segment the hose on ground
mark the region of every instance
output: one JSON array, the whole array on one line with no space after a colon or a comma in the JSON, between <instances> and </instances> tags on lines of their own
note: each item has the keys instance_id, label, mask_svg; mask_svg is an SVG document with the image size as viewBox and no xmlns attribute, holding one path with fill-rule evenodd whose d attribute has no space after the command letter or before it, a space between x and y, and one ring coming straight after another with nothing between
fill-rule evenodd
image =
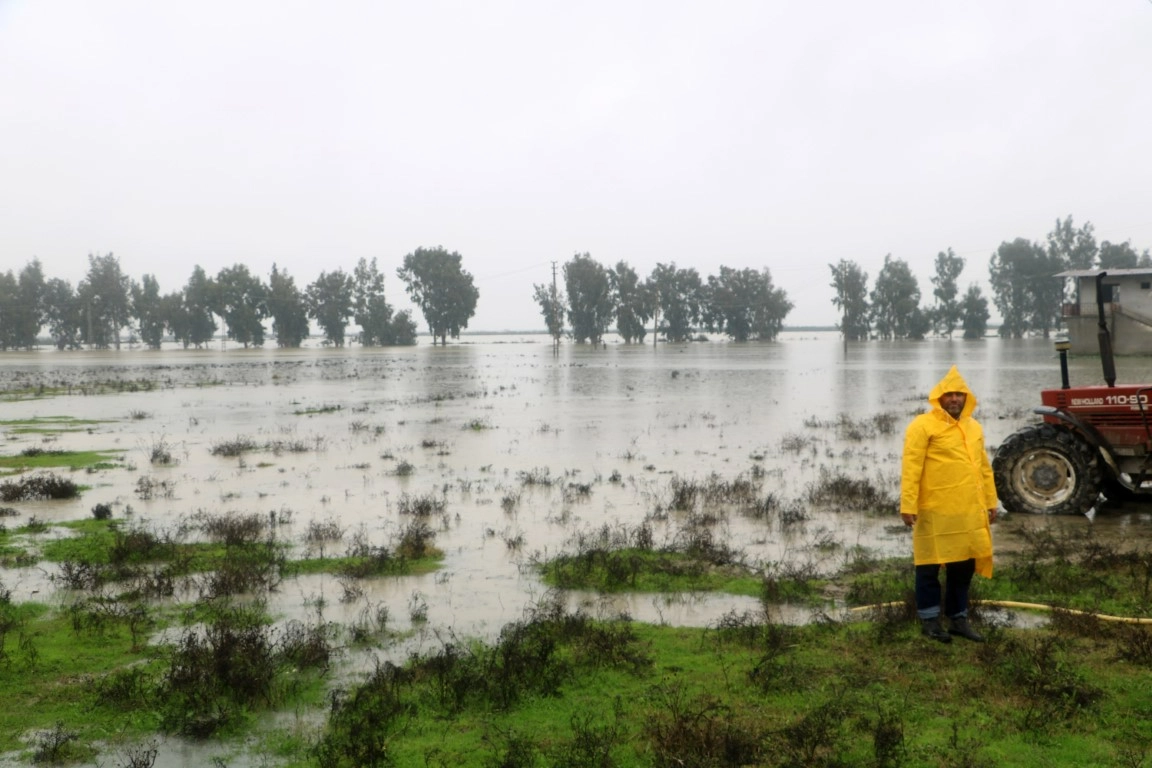
<instances>
[{"instance_id":1,"label":"hose on ground","mask_svg":"<svg viewBox=\"0 0 1152 768\"><path fill-rule=\"evenodd\" d=\"M1001 600L973 600L974 605L1046 611L1057 611L1080 616L1090 616L1103 621L1148 625L1152 625L1152 617L1129 617L1105 615L1092 612L1059 607L1046 604ZM903 601L894 601L887 603L873 604L854 607L849 610L853 613L903 605Z\"/></svg>"}]
</instances>

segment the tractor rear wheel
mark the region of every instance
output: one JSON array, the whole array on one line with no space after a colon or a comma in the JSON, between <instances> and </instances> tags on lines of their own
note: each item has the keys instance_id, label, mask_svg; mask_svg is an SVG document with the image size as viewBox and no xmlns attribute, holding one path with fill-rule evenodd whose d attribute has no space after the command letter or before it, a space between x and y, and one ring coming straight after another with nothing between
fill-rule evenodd
<instances>
[{"instance_id":1,"label":"tractor rear wheel","mask_svg":"<svg viewBox=\"0 0 1152 768\"><path fill-rule=\"evenodd\" d=\"M997 493L1004 507L1010 511L1044 514L1081 514L1087 512L1096 502L1102 482L1102 473L1096 451L1074 432L1047 423L1021 429L1008 437L999 448L992 463Z\"/></svg>"}]
</instances>

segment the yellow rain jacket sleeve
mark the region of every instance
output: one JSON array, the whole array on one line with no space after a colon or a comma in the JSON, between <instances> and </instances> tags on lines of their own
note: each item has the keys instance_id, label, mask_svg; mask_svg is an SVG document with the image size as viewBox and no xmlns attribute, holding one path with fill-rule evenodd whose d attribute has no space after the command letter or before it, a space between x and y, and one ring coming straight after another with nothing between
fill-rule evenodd
<instances>
[{"instance_id":1,"label":"yellow rain jacket sleeve","mask_svg":"<svg viewBox=\"0 0 1152 768\"><path fill-rule=\"evenodd\" d=\"M900 513L918 515L913 530L913 552L915 565L936 564L976 559L976 573L986 577L992 576L992 542L988 511L999 506L992 471L986 452L982 427L972 416L977 400L954 365L946 376L934 387L929 396L931 410L914 418L906 430L902 463ZM946 392L966 393L966 402L959 418L955 419L942 408L940 398Z\"/></svg>"}]
</instances>

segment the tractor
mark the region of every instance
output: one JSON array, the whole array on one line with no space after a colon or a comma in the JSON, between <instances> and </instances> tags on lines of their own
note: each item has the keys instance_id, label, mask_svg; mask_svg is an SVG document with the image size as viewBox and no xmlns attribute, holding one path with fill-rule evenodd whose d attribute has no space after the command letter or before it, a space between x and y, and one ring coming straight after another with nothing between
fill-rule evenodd
<instances>
[{"instance_id":1,"label":"tractor","mask_svg":"<svg viewBox=\"0 0 1152 768\"><path fill-rule=\"evenodd\" d=\"M1048 514L1082 514L1094 509L1105 497L1102 491L1136 494L1152 494L1152 427L1149 413L1152 385L1116 386L1115 363L1104 308L1102 281L1107 272L1096 275L1097 333L1105 385L1070 387L1066 354L1071 344L1064 338L1055 343L1060 356L1062 388L1041 390L1041 405L1032 409L1043 421L1021 429L1006 438L996 452L992 465L999 499L1008 511Z\"/></svg>"}]
</instances>

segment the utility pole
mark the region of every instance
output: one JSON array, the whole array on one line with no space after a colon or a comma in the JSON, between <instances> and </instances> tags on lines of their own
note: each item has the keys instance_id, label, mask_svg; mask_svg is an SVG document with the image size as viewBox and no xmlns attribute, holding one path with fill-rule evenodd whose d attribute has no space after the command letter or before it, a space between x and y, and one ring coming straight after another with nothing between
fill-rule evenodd
<instances>
[{"instance_id":1,"label":"utility pole","mask_svg":"<svg viewBox=\"0 0 1152 768\"><path fill-rule=\"evenodd\" d=\"M559 321L557 317L558 309L557 266L557 261L552 261L552 291L550 309L551 316L550 328L553 338L553 348L554 356L557 356L559 351L560 333Z\"/></svg>"}]
</instances>

